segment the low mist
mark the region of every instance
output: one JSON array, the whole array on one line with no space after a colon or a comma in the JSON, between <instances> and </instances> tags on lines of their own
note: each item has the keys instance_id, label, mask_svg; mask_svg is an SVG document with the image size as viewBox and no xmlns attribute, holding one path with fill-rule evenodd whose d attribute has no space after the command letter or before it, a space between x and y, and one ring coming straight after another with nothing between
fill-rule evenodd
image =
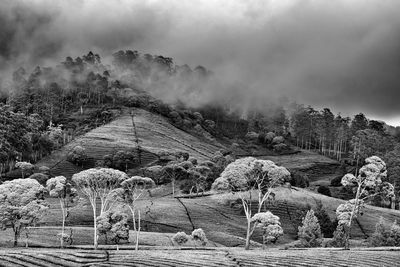
<instances>
[{"instance_id":1,"label":"low mist","mask_svg":"<svg viewBox=\"0 0 400 267\"><path fill-rule=\"evenodd\" d=\"M317 107L328 107L345 115L362 112L374 118L392 120L400 111L400 107L397 103L400 93L400 15L400 2L395 0L377 1L370 0L334 1L301 0L217 1L202 0L192 1L164 0L144 1L116 0L103 1L87 0L35 0L3 0L0 4L0 79L4 87L13 70L22 65L30 71L37 65L52 65L64 60L66 56L76 57L93 50L102 56L103 62L110 63L112 53L122 49L132 49L140 52L172 57L177 65L188 64L193 68L200 64L212 71L217 79L195 94L186 94L184 101L193 106L203 105L211 101L230 101L232 105L242 108L244 113L250 108L283 99ZM157 96L169 101L182 98L182 92L178 87L170 90L157 91Z\"/></svg>"}]
</instances>

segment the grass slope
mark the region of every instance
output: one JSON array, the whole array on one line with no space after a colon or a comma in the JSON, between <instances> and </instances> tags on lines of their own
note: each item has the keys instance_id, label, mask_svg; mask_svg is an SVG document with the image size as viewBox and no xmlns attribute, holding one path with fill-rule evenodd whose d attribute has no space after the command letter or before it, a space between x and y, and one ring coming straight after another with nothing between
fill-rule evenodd
<instances>
[{"instance_id":1,"label":"grass slope","mask_svg":"<svg viewBox=\"0 0 400 267\"><path fill-rule=\"evenodd\" d=\"M229 247L243 246L246 229L246 220L239 204L232 205L238 197L236 194L218 194L194 198L172 198L167 185L157 190L152 195L138 201L136 206L141 212L142 223L141 224L143 232L167 233L171 234L180 231L185 231L188 235L196 228L202 228L210 241ZM267 205L267 208L280 217L285 234L278 242L276 246L280 247L295 240L297 232L291 221L297 210L304 207L308 204L312 207L316 205L316 201L321 201L331 218L335 218L336 207L344 201L329 197L306 190L297 188L291 190L287 188L280 188L275 190L276 194L276 202ZM352 229L352 238L365 240L366 235L372 234L381 215L388 226L395 220L400 221L400 211L367 206L363 215L359 217L360 225L354 223ZM43 239L39 232L34 239L43 243L58 244L55 237L56 231L50 228L60 225L61 213L56 199L46 199L50 204L50 212L38 226L45 227L50 227L47 237ZM72 226L89 226L93 225L92 211L89 205L72 210L67 222L67 230ZM75 245L90 244L92 240L92 229L87 229L83 237L78 237L81 230L77 229ZM0 235L0 243L8 242L13 236L4 232ZM257 242L261 242L261 232L256 230L253 239ZM152 243L146 239L141 240L142 244L151 245ZM21 235L21 242L25 235Z\"/></svg>"},{"instance_id":2,"label":"grass slope","mask_svg":"<svg viewBox=\"0 0 400 267\"><path fill-rule=\"evenodd\" d=\"M156 154L162 151L167 151L172 152L183 151L187 152L192 156L202 160L208 159L213 153L224 148L221 144L216 141L209 140L205 138L194 136L179 129L170 124L167 119L159 115L140 109L135 109L133 113L142 152L142 166L159 159ZM93 167L96 160L101 160L104 155L113 153L119 150L132 150L136 147L133 129L132 118L128 110L124 110L118 118L110 123L90 131L82 136L77 138L59 150L38 162L36 166L47 166L51 168L51 175L63 175L70 178L74 173L81 171L81 167L72 164L65 160L67 155L75 146L82 146L86 149L88 156L91 160L88 166L84 168Z\"/></svg>"}]
</instances>

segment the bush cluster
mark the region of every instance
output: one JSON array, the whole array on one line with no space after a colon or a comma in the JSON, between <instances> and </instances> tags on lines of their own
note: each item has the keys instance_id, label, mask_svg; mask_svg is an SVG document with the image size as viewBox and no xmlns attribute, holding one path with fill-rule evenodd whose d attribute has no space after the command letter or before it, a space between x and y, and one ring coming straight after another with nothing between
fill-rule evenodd
<instances>
[{"instance_id":1,"label":"bush cluster","mask_svg":"<svg viewBox=\"0 0 400 267\"><path fill-rule=\"evenodd\" d=\"M194 230L193 231L191 234L192 235L188 235L184 232L178 232L173 236L172 240L178 244L178 245L182 245L186 244L189 240L192 240L196 242L202 244L200 245L204 246L206 245L208 241L206 235L202 229L200 228Z\"/></svg>"}]
</instances>

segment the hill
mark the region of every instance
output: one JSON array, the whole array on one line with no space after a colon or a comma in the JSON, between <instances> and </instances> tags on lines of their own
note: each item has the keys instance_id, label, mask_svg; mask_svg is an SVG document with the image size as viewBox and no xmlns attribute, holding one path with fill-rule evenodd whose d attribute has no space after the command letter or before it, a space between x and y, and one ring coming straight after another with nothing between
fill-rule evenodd
<instances>
[{"instance_id":1,"label":"hill","mask_svg":"<svg viewBox=\"0 0 400 267\"><path fill-rule=\"evenodd\" d=\"M174 152L183 151L200 160L208 160L216 151L226 148L215 139L207 138L203 136L190 134L175 127L163 116L140 109L124 109L121 115L111 122L95 129L77 138L58 151L40 161L37 165L51 167L51 175L63 175L69 177L82 169L65 160L69 151L78 145L85 147L90 160L83 168L93 167L96 161L102 159L105 154L109 154L121 150L132 150L136 148L131 112L132 112L142 152L142 165L150 164L158 161L160 152L165 151ZM138 201L137 206L141 209L143 230L148 232L171 233L182 231L189 233L196 228L203 228L209 239L218 244L231 247L242 246L244 242L246 227L244 214L237 202L238 196L230 194L212 195L191 198L183 197L172 198L169 185L164 185L154 190L151 195L145 199ZM281 218L285 234L278 245L290 243L296 239L297 227L294 222L296 213L309 205L314 208L318 200L322 203L331 218L335 219L335 210L342 200L321 195L305 189L295 188L283 188L276 191L276 201L266 207ZM270 156L262 156L261 158L268 159L291 170L297 170L307 173L312 183L328 182L331 178L340 174L338 162L313 152L303 150L299 153L290 155ZM384 218L387 224L400 219L400 212L376 207L368 206L364 213L353 226L352 237L363 239L372 234L380 216ZM71 226L92 226L91 209L85 208L72 213L67 224ZM47 226L58 226L60 216L56 200L51 206L50 214L43 223ZM256 232L253 240L261 242L261 232Z\"/></svg>"},{"instance_id":2,"label":"hill","mask_svg":"<svg viewBox=\"0 0 400 267\"><path fill-rule=\"evenodd\" d=\"M201 136L195 136L177 128L171 124L165 117L140 109L124 109L121 115L110 123L99 127L75 139L59 150L54 152L37 163L37 167L44 166L49 167L52 175L63 175L70 178L73 174L82 170L82 168L71 163L66 160L68 152L72 150L75 146L81 146L85 148L89 159L84 168L94 167L97 160L102 160L104 155L114 153L120 150L134 150L136 146L131 113L132 110L141 149L142 166L158 160L158 154L163 151L172 152L186 151L192 156L200 160L205 160L211 157L215 152L224 148L224 146L215 140L211 140Z\"/></svg>"}]
</instances>

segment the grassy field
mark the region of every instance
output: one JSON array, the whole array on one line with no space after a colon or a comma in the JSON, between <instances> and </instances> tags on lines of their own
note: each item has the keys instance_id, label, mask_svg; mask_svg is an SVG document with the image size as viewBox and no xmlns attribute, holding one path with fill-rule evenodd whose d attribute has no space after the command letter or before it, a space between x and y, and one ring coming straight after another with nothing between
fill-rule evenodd
<instances>
[{"instance_id":1,"label":"grassy field","mask_svg":"<svg viewBox=\"0 0 400 267\"><path fill-rule=\"evenodd\" d=\"M353 250L347 251L343 250L329 249L285 250L272 249L266 250L256 250L246 251L239 249L225 249L199 250L141 250L137 251L127 250L100 250L96 251L84 250L27 249L0 250L0 266L105 266L186 266L190 267L213 266L219 267L224 266L244 266L248 267L259 266L361 266L376 266L380 267L391 266L400 266L400 251L380 250Z\"/></svg>"},{"instance_id":2,"label":"grassy field","mask_svg":"<svg viewBox=\"0 0 400 267\"><path fill-rule=\"evenodd\" d=\"M141 210L143 237L140 244L155 246L159 237L162 245L171 244L169 240L172 234L184 230L188 235L196 228L202 228L211 242L229 247L243 246L246 228L246 221L240 206L231 204L237 200L238 196L233 194L218 194L194 198L173 198L169 192L170 188L166 185L153 192L152 197L148 196L137 202L137 208ZM276 247L281 247L295 240L297 232L292 222L293 217L296 211L308 204L312 207L316 206L317 201L321 201L331 218L335 218L335 209L344 201L325 196L303 189L295 188L291 190L287 188L276 189L276 201L266 207L280 217L285 235L277 242ZM389 225L395 220L400 221L400 211L367 206L363 215L359 217L359 224L355 223L352 229L352 238L363 240L374 232L375 226L381 216L385 219L385 224ZM30 242L40 242L36 244L49 246L58 245L56 234L59 230L53 227L60 227L61 215L57 200L49 198L50 209L48 214L37 226L50 228L39 229L31 234ZM68 232L70 227L74 227L74 245L86 245L92 243L92 228L82 228L93 226L92 210L88 205L72 210L66 224ZM9 245L12 238L11 232L0 232L0 245ZM261 232L256 231L253 240L261 243ZM24 234L20 240L24 242ZM259 243L253 244L260 247Z\"/></svg>"}]
</instances>

